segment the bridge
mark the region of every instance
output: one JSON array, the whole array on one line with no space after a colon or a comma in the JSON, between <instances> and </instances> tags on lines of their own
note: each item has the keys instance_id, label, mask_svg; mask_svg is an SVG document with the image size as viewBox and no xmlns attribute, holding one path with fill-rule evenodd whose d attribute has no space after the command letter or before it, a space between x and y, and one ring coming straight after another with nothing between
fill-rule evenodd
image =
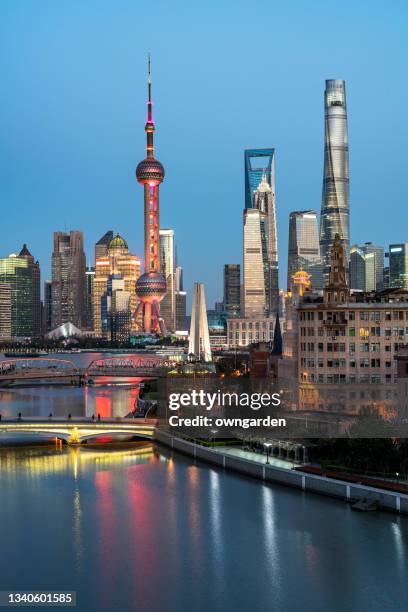
<instances>
[{"instance_id":1,"label":"bridge","mask_svg":"<svg viewBox=\"0 0 408 612\"><path fill-rule=\"evenodd\" d=\"M80 368L72 360L49 357L38 358L26 357L0 361L0 385L6 386L20 382L32 382L44 380L50 381L69 382L73 384L84 384L98 377L127 377L156 378L166 376L168 369L174 367L175 364L160 357L132 357L114 357L95 359L86 368Z\"/></svg>"},{"instance_id":2,"label":"bridge","mask_svg":"<svg viewBox=\"0 0 408 612\"><path fill-rule=\"evenodd\" d=\"M119 436L123 435L146 439L153 439L157 423L156 419L133 419L121 418L111 419L107 418L95 421L86 417L76 417L72 419L66 419L34 417L20 419L1 419L0 424L0 437L2 432L17 433L26 433L47 435L70 444L79 444L103 436Z\"/></svg>"}]
</instances>

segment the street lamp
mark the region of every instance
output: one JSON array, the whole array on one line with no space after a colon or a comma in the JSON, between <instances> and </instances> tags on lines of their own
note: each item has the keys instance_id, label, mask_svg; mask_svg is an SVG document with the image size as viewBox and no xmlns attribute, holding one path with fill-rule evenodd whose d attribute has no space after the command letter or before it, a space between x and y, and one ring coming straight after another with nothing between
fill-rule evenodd
<instances>
[{"instance_id":1,"label":"street lamp","mask_svg":"<svg viewBox=\"0 0 408 612\"><path fill-rule=\"evenodd\" d=\"M396 472L397 482L398 484L399 482L399 472Z\"/></svg>"},{"instance_id":2,"label":"street lamp","mask_svg":"<svg viewBox=\"0 0 408 612\"><path fill-rule=\"evenodd\" d=\"M269 448L273 445L270 443L265 442L264 445L264 446L266 449L266 454L267 458L266 460L266 464L269 464Z\"/></svg>"},{"instance_id":3,"label":"street lamp","mask_svg":"<svg viewBox=\"0 0 408 612\"><path fill-rule=\"evenodd\" d=\"M212 434L211 440L214 440L215 435L218 431L218 429L212 429L210 430Z\"/></svg>"}]
</instances>

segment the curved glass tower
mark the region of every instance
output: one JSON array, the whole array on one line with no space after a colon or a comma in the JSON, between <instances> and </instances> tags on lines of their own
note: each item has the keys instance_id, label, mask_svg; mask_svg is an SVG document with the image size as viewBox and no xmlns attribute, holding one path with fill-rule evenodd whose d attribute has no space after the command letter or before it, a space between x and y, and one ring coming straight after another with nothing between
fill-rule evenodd
<instances>
[{"instance_id":1,"label":"curved glass tower","mask_svg":"<svg viewBox=\"0 0 408 612\"><path fill-rule=\"evenodd\" d=\"M345 86L345 80L326 80L325 98L325 140L323 186L320 226L320 245L325 281L327 282L330 265L330 256L336 233L340 236L340 240L344 250L347 268L349 260L349 155L348 140L347 113Z\"/></svg>"}]
</instances>

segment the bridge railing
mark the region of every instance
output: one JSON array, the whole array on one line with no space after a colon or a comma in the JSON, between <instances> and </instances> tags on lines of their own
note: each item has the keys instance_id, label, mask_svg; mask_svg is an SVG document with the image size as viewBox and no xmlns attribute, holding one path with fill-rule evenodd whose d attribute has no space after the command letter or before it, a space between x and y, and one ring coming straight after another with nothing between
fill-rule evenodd
<instances>
[{"instance_id":1,"label":"bridge railing","mask_svg":"<svg viewBox=\"0 0 408 612\"><path fill-rule=\"evenodd\" d=\"M17 358L0 361L0 376L14 372L24 372L28 370L55 370L68 370L74 372L78 372L78 368L72 361L64 359L46 358Z\"/></svg>"}]
</instances>

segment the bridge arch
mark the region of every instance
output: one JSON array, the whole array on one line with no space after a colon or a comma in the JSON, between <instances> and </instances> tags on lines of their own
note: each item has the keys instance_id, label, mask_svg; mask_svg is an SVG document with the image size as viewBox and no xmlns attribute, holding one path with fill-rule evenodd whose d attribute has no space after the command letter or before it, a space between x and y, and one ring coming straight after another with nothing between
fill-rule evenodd
<instances>
[{"instance_id":1,"label":"bridge arch","mask_svg":"<svg viewBox=\"0 0 408 612\"><path fill-rule=\"evenodd\" d=\"M144 356L140 357L124 356L116 357L99 358L92 361L88 366L86 370L90 373L94 373L100 370L116 369L124 370L129 369L130 371L135 370L148 370L163 366L164 362L163 358L155 356L149 357Z\"/></svg>"},{"instance_id":2,"label":"bridge arch","mask_svg":"<svg viewBox=\"0 0 408 612\"><path fill-rule=\"evenodd\" d=\"M18 358L8 359L0 361L0 375L14 371L20 371L44 369L50 370L55 369L68 369L74 372L78 369L76 365L71 360L48 357L24 357Z\"/></svg>"}]
</instances>

